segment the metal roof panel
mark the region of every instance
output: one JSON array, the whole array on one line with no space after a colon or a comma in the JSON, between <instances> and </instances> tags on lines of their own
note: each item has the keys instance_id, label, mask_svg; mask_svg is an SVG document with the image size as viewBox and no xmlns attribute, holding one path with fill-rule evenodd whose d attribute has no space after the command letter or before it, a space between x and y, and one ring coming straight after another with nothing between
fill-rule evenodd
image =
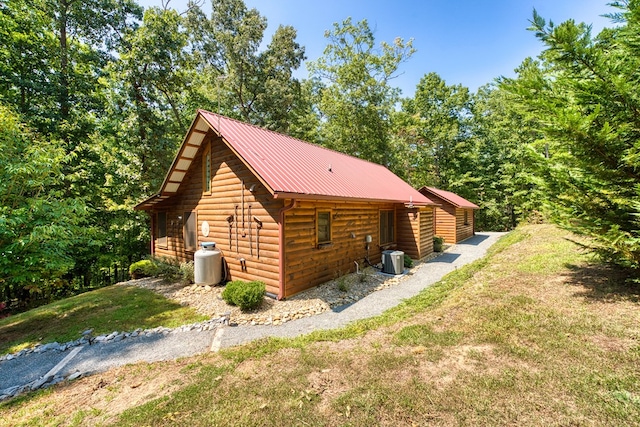
<instances>
[{"instance_id":1,"label":"metal roof panel","mask_svg":"<svg viewBox=\"0 0 640 427\"><path fill-rule=\"evenodd\" d=\"M423 195L383 166L366 161L285 135L202 110L198 111L202 116L245 161L272 189L276 193L328 196L340 198L390 201L402 203L413 203L417 205L434 205L428 197Z\"/></svg>"},{"instance_id":2,"label":"metal roof panel","mask_svg":"<svg viewBox=\"0 0 640 427\"><path fill-rule=\"evenodd\" d=\"M433 187L428 187L424 186L419 191L422 193L427 193L426 196L434 196L439 198L459 208L475 209L479 209L479 206L471 202L452 192L441 190L437 188Z\"/></svg>"}]
</instances>

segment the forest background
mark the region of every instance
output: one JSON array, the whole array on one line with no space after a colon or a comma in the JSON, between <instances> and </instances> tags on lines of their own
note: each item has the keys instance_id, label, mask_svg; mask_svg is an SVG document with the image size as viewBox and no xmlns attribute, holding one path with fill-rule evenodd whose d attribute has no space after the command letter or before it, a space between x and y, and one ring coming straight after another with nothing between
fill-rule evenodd
<instances>
[{"instance_id":1,"label":"forest background","mask_svg":"<svg viewBox=\"0 0 640 427\"><path fill-rule=\"evenodd\" d=\"M0 0L0 301L48 300L95 286L106 269L123 269L149 253L149 217L132 207L158 189L196 109L203 108L382 164L417 188L427 185L453 191L478 204L477 230L510 230L522 221L549 220L575 232L592 237L593 247L605 260L637 272L640 265L640 0L611 2L611 26L592 36L590 26L570 20L556 25L533 12L530 29L546 48L537 58L524 58L513 78L497 78L473 93L463 85L448 85L438 74L426 72L410 98L403 98L393 80L415 52L412 40L378 41L366 20L355 22L347 18L325 33L326 47L321 58L307 63L308 78L295 77L305 58L305 48L296 41L296 28L282 25L265 41L266 18L240 0L212 0L210 15L194 2L183 13L166 6L144 9L133 0Z\"/></svg>"}]
</instances>

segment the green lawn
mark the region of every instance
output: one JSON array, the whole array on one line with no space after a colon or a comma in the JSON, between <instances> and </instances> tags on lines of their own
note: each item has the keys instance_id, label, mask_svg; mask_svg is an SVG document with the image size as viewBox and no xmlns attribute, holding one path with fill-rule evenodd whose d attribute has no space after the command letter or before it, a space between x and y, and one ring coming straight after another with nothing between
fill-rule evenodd
<instances>
[{"instance_id":1,"label":"green lawn","mask_svg":"<svg viewBox=\"0 0 640 427\"><path fill-rule=\"evenodd\" d=\"M174 327L185 324L206 320L206 317L198 314L191 308L184 307L149 290L133 286L116 285L85 293L6 318L0 320L0 354L15 352L39 343L58 342L62 343L80 338L82 331L93 327L95 335L117 331L130 331L140 328L146 329L159 326Z\"/></svg>"}]
</instances>

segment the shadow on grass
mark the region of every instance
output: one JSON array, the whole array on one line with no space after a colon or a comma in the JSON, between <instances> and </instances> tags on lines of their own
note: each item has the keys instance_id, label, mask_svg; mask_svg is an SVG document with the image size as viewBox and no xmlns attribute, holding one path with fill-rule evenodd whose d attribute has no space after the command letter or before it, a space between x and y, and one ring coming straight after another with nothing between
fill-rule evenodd
<instances>
[{"instance_id":1,"label":"shadow on grass","mask_svg":"<svg viewBox=\"0 0 640 427\"><path fill-rule=\"evenodd\" d=\"M632 281L638 278L637 273L634 275L632 271L613 266L609 266L604 264L591 264L587 265L566 265L569 270L566 283L580 288L574 295L595 302L611 302L628 301L636 303L640 303L640 283Z\"/></svg>"},{"instance_id":2,"label":"shadow on grass","mask_svg":"<svg viewBox=\"0 0 640 427\"><path fill-rule=\"evenodd\" d=\"M40 342L49 342L54 341L63 342L80 338L82 330L93 328L95 334L108 333L114 331L126 331L138 328L151 328L182 320L191 321L195 316L179 304L147 290L134 287L120 286L112 286L59 301L0 320L0 354L5 353L12 346L24 343L30 345Z\"/></svg>"}]
</instances>

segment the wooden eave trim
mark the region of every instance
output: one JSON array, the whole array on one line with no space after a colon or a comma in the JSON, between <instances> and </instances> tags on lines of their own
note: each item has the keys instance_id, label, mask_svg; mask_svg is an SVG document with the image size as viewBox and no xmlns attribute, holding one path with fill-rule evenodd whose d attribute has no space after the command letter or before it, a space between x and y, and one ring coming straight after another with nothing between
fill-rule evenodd
<instances>
[{"instance_id":1,"label":"wooden eave trim","mask_svg":"<svg viewBox=\"0 0 640 427\"><path fill-rule=\"evenodd\" d=\"M176 167L178 162L183 159L186 160L193 161L193 158L190 159L182 156L185 146L188 145L199 149L201 147L193 144L189 144L188 141L193 133L203 134L206 137L207 132L196 129L196 124L201 115L199 112L192 121L188 131L183 139L181 143L178 151L162 183L160 193L162 194L164 193L164 189L169 181L169 177L174 170L181 172L187 172L186 170L178 169ZM203 118L204 122L208 124L208 122Z\"/></svg>"},{"instance_id":2,"label":"wooden eave trim","mask_svg":"<svg viewBox=\"0 0 640 427\"><path fill-rule=\"evenodd\" d=\"M286 192L274 192L274 199L287 199L310 200L335 201L370 203L387 203L407 205L409 204L407 202L403 201L388 199L372 199L352 197L344 197L328 195L307 194ZM438 206L436 204L413 203L413 207L419 207Z\"/></svg>"},{"instance_id":3,"label":"wooden eave trim","mask_svg":"<svg viewBox=\"0 0 640 427\"><path fill-rule=\"evenodd\" d=\"M158 204L166 200L171 197L170 195L157 193L136 205L133 209L136 210L151 210Z\"/></svg>"}]
</instances>

